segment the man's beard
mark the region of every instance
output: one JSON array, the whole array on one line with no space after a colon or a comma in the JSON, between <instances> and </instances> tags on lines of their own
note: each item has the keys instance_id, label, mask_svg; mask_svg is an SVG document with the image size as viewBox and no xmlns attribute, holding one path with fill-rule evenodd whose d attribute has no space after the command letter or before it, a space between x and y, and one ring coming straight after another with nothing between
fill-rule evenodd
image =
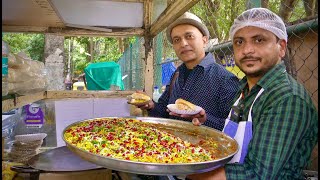
<instances>
[{"instance_id":1,"label":"man's beard","mask_svg":"<svg viewBox=\"0 0 320 180\"><path fill-rule=\"evenodd\" d=\"M263 69L260 69L260 70L253 72L248 72L250 73L246 72L243 73L245 73L247 77L255 78L256 77L262 77L267 71Z\"/></svg>"},{"instance_id":2,"label":"man's beard","mask_svg":"<svg viewBox=\"0 0 320 180\"><path fill-rule=\"evenodd\" d=\"M247 71L241 68L242 67L238 65L238 66L240 69L240 70L244 72L247 77L251 77L253 78L257 77L261 77L270 69L268 68L259 69L259 70L253 72ZM261 61L261 58L257 57L250 56L246 56L240 59L240 63L248 59L252 60ZM253 65L249 65L249 67L251 66Z\"/></svg>"}]
</instances>

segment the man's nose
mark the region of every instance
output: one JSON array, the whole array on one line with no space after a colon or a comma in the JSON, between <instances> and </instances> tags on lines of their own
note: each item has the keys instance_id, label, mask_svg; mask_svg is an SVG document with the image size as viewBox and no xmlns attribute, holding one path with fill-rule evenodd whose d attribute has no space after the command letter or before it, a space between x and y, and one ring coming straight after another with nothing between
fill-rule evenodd
<instances>
[{"instance_id":1,"label":"man's nose","mask_svg":"<svg viewBox=\"0 0 320 180\"><path fill-rule=\"evenodd\" d=\"M188 43L186 39L182 38L180 44L181 46L185 46L189 44Z\"/></svg>"},{"instance_id":2,"label":"man's nose","mask_svg":"<svg viewBox=\"0 0 320 180\"><path fill-rule=\"evenodd\" d=\"M243 54L251 54L255 52L255 49L253 44L249 43L245 43L243 49Z\"/></svg>"}]
</instances>

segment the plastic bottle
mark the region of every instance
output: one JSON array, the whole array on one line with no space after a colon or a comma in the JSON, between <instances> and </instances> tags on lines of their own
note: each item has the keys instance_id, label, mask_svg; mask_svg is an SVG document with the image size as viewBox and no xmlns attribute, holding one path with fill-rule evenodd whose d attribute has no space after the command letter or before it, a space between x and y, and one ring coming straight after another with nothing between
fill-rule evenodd
<instances>
[{"instance_id":1,"label":"plastic bottle","mask_svg":"<svg viewBox=\"0 0 320 180\"><path fill-rule=\"evenodd\" d=\"M64 81L66 88L66 90L71 90L72 88L72 84L71 77L70 73L68 73L65 79L65 83Z\"/></svg>"},{"instance_id":2,"label":"plastic bottle","mask_svg":"<svg viewBox=\"0 0 320 180\"><path fill-rule=\"evenodd\" d=\"M9 51L10 53L7 43L2 40L2 96L6 96L7 95L9 90L8 87L8 61Z\"/></svg>"},{"instance_id":3,"label":"plastic bottle","mask_svg":"<svg viewBox=\"0 0 320 180\"><path fill-rule=\"evenodd\" d=\"M159 97L160 99L161 94L160 94L158 86L156 86L154 87L153 96L153 100L154 102L158 102Z\"/></svg>"}]
</instances>

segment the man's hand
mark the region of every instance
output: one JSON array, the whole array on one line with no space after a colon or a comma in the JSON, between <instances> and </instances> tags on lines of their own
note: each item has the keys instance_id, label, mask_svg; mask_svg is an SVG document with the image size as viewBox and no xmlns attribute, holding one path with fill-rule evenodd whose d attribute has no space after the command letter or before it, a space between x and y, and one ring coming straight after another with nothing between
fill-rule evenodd
<instances>
[{"instance_id":1,"label":"man's hand","mask_svg":"<svg viewBox=\"0 0 320 180\"><path fill-rule=\"evenodd\" d=\"M134 105L137 107L143 110L150 110L154 108L154 104L153 100L151 100L146 103ZM145 94L147 95L145 92L139 90L135 92Z\"/></svg>"},{"instance_id":2,"label":"man's hand","mask_svg":"<svg viewBox=\"0 0 320 180\"><path fill-rule=\"evenodd\" d=\"M154 108L154 103L151 99L149 102L148 100L148 103L141 105L136 105L137 107L141 109L150 110Z\"/></svg>"},{"instance_id":3,"label":"man's hand","mask_svg":"<svg viewBox=\"0 0 320 180\"><path fill-rule=\"evenodd\" d=\"M193 180L226 180L226 176L224 167L220 167L222 168L215 169L215 170L203 173L197 174L188 175L187 178Z\"/></svg>"},{"instance_id":4,"label":"man's hand","mask_svg":"<svg viewBox=\"0 0 320 180\"><path fill-rule=\"evenodd\" d=\"M168 109L167 108L167 112L169 112L169 115L175 116L190 120L194 125L199 126L205 122L207 118L206 115L206 113L204 109L201 109L201 110L198 114L192 115L181 114L177 114L173 112Z\"/></svg>"}]
</instances>

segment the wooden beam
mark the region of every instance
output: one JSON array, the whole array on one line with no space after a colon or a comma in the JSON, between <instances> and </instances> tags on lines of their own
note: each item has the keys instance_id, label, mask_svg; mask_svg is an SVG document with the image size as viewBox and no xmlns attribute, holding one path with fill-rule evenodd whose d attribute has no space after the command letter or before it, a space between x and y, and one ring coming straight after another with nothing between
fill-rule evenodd
<instances>
[{"instance_id":1,"label":"wooden beam","mask_svg":"<svg viewBox=\"0 0 320 180\"><path fill-rule=\"evenodd\" d=\"M11 110L15 108L15 100L13 99L6 99L8 100L3 100L2 103L2 112L6 112Z\"/></svg>"},{"instance_id":2,"label":"wooden beam","mask_svg":"<svg viewBox=\"0 0 320 180\"><path fill-rule=\"evenodd\" d=\"M197 3L201 0L176 0L170 4L169 5L160 15L156 21L151 25L150 32L150 36L153 37L155 36L162 31L171 23L176 19L182 15L183 13L187 11Z\"/></svg>"},{"instance_id":3,"label":"wooden beam","mask_svg":"<svg viewBox=\"0 0 320 180\"><path fill-rule=\"evenodd\" d=\"M42 33L47 31L48 29L48 27L44 27L28 26L20 26L6 25L2 25L2 31L5 32L22 33Z\"/></svg>"},{"instance_id":4,"label":"wooden beam","mask_svg":"<svg viewBox=\"0 0 320 180\"><path fill-rule=\"evenodd\" d=\"M11 32L22 33L20 32L27 33L56 33L57 35L68 36L101 36L120 37L139 36L143 36L144 34L144 29L140 28L114 28L110 30L113 32L107 32L96 30L90 30L77 28L67 27L44 27L24 26L18 26L2 25L2 31L5 32Z\"/></svg>"},{"instance_id":5,"label":"wooden beam","mask_svg":"<svg viewBox=\"0 0 320 180\"><path fill-rule=\"evenodd\" d=\"M19 108L30 103L40 100L44 99L46 96L46 92L37 92L39 93L35 93L28 95L22 96L18 96L12 99L9 99L2 101L2 112L5 112L15 108Z\"/></svg>"},{"instance_id":6,"label":"wooden beam","mask_svg":"<svg viewBox=\"0 0 320 180\"><path fill-rule=\"evenodd\" d=\"M112 32L104 32L100 31L88 30L75 28L71 28L67 27L69 28L62 28L64 29L58 28L49 28L48 32L45 33L56 33L57 35L68 36L93 36L97 37L98 36L117 37L122 37L139 36L143 36L144 34L144 29L140 28L133 28L119 29L121 28L116 29L112 29Z\"/></svg>"},{"instance_id":7,"label":"wooden beam","mask_svg":"<svg viewBox=\"0 0 320 180\"><path fill-rule=\"evenodd\" d=\"M145 0L144 3L143 10L144 8L144 25L143 25L145 30L149 30L150 26L151 26L152 12L152 1L150 0ZM146 34L148 34L147 32Z\"/></svg>"},{"instance_id":8,"label":"wooden beam","mask_svg":"<svg viewBox=\"0 0 320 180\"><path fill-rule=\"evenodd\" d=\"M71 91L65 90L63 91L47 91L47 95L46 98L48 99L52 99L71 98L106 98L123 97L125 98L135 92L136 91Z\"/></svg>"},{"instance_id":9,"label":"wooden beam","mask_svg":"<svg viewBox=\"0 0 320 180\"><path fill-rule=\"evenodd\" d=\"M21 107L30 103L40 100L44 99L46 96L46 92L36 92L38 93L29 94L31 95L21 96L16 98L16 107Z\"/></svg>"},{"instance_id":10,"label":"wooden beam","mask_svg":"<svg viewBox=\"0 0 320 180\"><path fill-rule=\"evenodd\" d=\"M19 108L30 103L36 102L36 101L44 99L52 99L73 98L118 98L120 97L125 98L130 95L134 93L136 91L42 91L44 92L39 92L28 95L20 96L16 96L9 99L3 100L2 101L2 112L6 112L11 110L15 108Z\"/></svg>"},{"instance_id":11,"label":"wooden beam","mask_svg":"<svg viewBox=\"0 0 320 180\"><path fill-rule=\"evenodd\" d=\"M39 18L44 18L51 21L51 24L53 21L55 25L58 26L63 26L63 22L61 17L57 14L58 10L57 12L52 5L50 0L32 0L34 5L36 4L41 10L44 16ZM48 24L47 25L48 27Z\"/></svg>"},{"instance_id":12,"label":"wooden beam","mask_svg":"<svg viewBox=\"0 0 320 180\"><path fill-rule=\"evenodd\" d=\"M83 29L98 31L107 32L112 32L112 29L106 28L97 27L93 26L89 26L79 25L66 23L67 28L68 27L71 27Z\"/></svg>"},{"instance_id":13,"label":"wooden beam","mask_svg":"<svg viewBox=\"0 0 320 180\"><path fill-rule=\"evenodd\" d=\"M138 3L142 3L146 0L110 0L108 1L121 2L129 2Z\"/></svg>"}]
</instances>

